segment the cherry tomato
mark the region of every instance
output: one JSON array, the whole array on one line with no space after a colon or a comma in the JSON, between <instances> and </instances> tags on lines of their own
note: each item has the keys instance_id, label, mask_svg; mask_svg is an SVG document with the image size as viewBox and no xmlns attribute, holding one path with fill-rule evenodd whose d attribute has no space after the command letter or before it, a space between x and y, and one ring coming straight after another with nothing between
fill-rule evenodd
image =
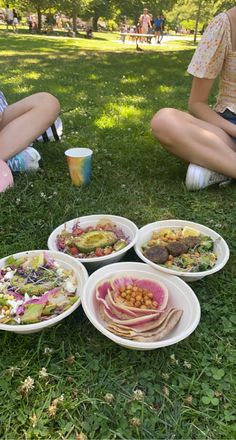
<instances>
[{"instance_id":1,"label":"cherry tomato","mask_svg":"<svg viewBox=\"0 0 236 440\"><path fill-rule=\"evenodd\" d=\"M73 230L73 236L77 236L81 235L84 231L83 229L77 228Z\"/></svg>"},{"instance_id":2,"label":"cherry tomato","mask_svg":"<svg viewBox=\"0 0 236 440\"><path fill-rule=\"evenodd\" d=\"M97 248L95 252L96 256L99 257L104 255L103 249L101 248Z\"/></svg>"},{"instance_id":3,"label":"cherry tomato","mask_svg":"<svg viewBox=\"0 0 236 440\"><path fill-rule=\"evenodd\" d=\"M77 255L79 252L79 250L74 246L69 248L71 255Z\"/></svg>"}]
</instances>

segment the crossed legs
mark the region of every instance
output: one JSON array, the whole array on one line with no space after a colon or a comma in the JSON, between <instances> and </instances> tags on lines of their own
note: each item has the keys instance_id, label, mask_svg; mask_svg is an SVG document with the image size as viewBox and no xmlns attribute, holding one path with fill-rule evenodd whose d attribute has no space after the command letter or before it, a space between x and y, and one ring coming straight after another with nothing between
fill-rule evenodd
<instances>
[{"instance_id":1,"label":"crossed legs","mask_svg":"<svg viewBox=\"0 0 236 440\"><path fill-rule=\"evenodd\" d=\"M0 159L7 160L19 152L23 150L49 127L55 120L59 114L60 110L60 105L57 99L52 95L45 92L41 92L25 98L7 107L4 112L2 120L0 124Z\"/></svg>"},{"instance_id":2,"label":"crossed legs","mask_svg":"<svg viewBox=\"0 0 236 440\"><path fill-rule=\"evenodd\" d=\"M196 118L184 112L170 108L165 108L158 111L153 118L151 122L151 127L155 136L166 149L171 153L189 162L196 164L232 178L236 179L236 142L221 129L209 123Z\"/></svg>"}]
</instances>

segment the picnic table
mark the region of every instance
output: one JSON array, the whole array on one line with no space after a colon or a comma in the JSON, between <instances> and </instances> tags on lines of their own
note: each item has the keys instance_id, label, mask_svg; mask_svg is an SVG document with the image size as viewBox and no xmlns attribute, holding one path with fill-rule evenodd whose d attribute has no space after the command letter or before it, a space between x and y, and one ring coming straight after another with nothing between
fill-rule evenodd
<instances>
[{"instance_id":1,"label":"picnic table","mask_svg":"<svg viewBox=\"0 0 236 440\"><path fill-rule=\"evenodd\" d=\"M127 36L134 40L136 43L137 44L139 40L141 40L143 38L147 38L149 39L148 42L151 43L152 38L155 38L155 35L153 34L148 34L125 32L121 32L120 34L122 43L123 42L124 44Z\"/></svg>"}]
</instances>

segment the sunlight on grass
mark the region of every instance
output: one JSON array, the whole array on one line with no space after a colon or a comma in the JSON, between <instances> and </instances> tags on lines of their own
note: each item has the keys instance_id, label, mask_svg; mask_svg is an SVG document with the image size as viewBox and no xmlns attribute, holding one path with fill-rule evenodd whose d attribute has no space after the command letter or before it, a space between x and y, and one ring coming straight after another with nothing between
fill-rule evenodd
<instances>
[{"instance_id":1,"label":"sunlight on grass","mask_svg":"<svg viewBox=\"0 0 236 440\"><path fill-rule=\"evenodd\" d=\"M157 90L161 93L166 93L171 92L175 89L174 88L173 86L160 85Z\"/></svg>"},{"instance_id":2,"label":"sunlight on grass","mask_svg":"<svg viewBox=\"0 0 236 440\"><path fill-rule=\"evenodd\" d=\"M96 80L100 79L98 75L93 74L89 74L91 75L88 75L88 79L91 80Z\"/></svg>"},{"instance_id":3,"label":"sunlight on grass","mask_svg":"<svg viewBox=\"0 0 236 440\"><path fill-rule=\"evenodd\" d=\"M104 114L100 118L96 120L96 126L103 129L106 128L110 128L120 124L124 123L124 121L129 121L132 125L139 121L141 117L143 112L135 107L131 105L120 104L113 103L115 104L109 104L105 109Z\"/></svg>"},{"instance_id":4,"label":"sunlight on grass","mask_svg":"<svg viewBox=\"0 0 236 440\"><path fill-rule=\"evenodd\" d=\"M42 74L35 71L32 71L24 74L24 78L37 80L38 79L39 79L41 75Z\"/></svg>"}]
</instances>

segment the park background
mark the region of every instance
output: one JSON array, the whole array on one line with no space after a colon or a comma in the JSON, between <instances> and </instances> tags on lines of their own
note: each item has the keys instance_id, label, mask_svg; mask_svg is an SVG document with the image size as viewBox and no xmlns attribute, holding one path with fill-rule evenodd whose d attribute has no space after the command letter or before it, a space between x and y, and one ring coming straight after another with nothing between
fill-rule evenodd
<instances>
[{"instance_id":1,"label":"park background","mask_svg":"<svg viewBox=\"0 0 236 440\"><path fill-rule=\"evenodd\" d=\"M222 271L201 281L190 284L201 302L202 314L200 324L191 336L177 345L149 352L141 352L124 349L108 340L95 329L86 318L81 308L54 328L29 336L19 336L1 331L0 388L0 437L5 440L22 439L234 439L236 431L235 408L235 313L233 306L236 287L236 261L235 226L236 211L235 184L221 188L211 187L203 191L191 193L186 190L184 183L187 165L164 151L150 133L150 120L158 109L168 106L186 110L191 81L186 69L196 47L192 35L164 41L160 46L143 46L143 52L136 52L132 43L120 44L118 33L105 31L95 32L92 41L83 37L69 38L63 35L30 35L26 26L20 27L17 35L2 24L0 28L0 83L9 103L41 90L51 92L61 101L64 134L60 143L37 145L43 159L39 173L15 176L15 186L0 196L0 217L1 257L28 249L46 249L48 236L56 226L72 218L101 212L121 215L130 218L140 227L147 223L162 219L179 218L195 221L211 227L225 238L230 248L230 260ZM103 21L115 18L110 13L110 5L122 9L121 13L134 22L145 5L154 13L161 8L167 16L179 5L187 2L140 2L131 0L127 2L89 2L65 1L68 16L72 17L72 6L76 5L79 16L86 20L87 12L83 5L97 6ZM94 150L93 168L91 184L85 188L72 188L63 152L70 146L90 147ZM223 10L230 2L188 2L194 9L191 16L195 20L199 5L212 16L217 5ZM22 2L9 3L11 7L27 6L22 15L29 12L37 14L36 2ZM42 13L56 12L56 8L43 2L37 2L44 5ZM216 84L210 99L213 104L217 91Z\"/></svg>"},{"instance_id":2,"label":"park background","mask_svg":"<svg viewBox=\"0 0 236 440\"><path fill-rule=\"evenodd\" d=\"M43 0L16 0L12 2L0 0L0 20L3 15L6 5L9 4L10 8L15 8L19 17L23 23L30 14L36 14L37 22L39 33L42 29L44 24L44 18L46 17L50 25L56 24L55 17L63 17L63 20L70 19L75 33L78 31L79 24L86 23L92 24L93 30L105 30L116 31L123 22L129 25L135 25L145 6L154 17L161 13L165 16L165 28L169 31L188 31L194 33L194 41L196 42L197 33L203 31L209 21L216 14L235 5L233 0L151 0L147 1L141 0Z\"/></svg>"}]
</instances>

